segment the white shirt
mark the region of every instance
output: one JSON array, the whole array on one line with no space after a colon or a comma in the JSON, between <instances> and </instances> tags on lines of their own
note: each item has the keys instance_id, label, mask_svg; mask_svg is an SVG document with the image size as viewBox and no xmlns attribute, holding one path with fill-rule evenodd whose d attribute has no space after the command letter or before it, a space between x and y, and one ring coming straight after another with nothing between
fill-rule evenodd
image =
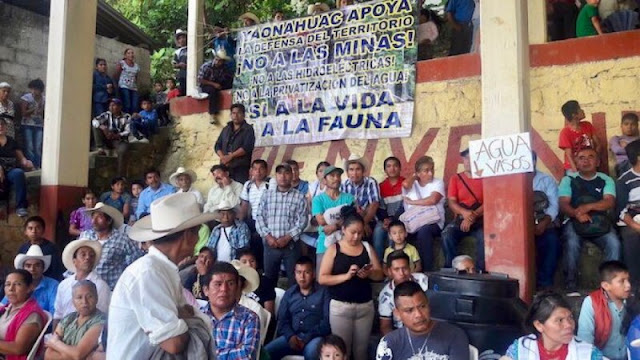
<instances>
[{"instance_id":1,"label":"white shirt","mask_svg":"<svg viewBox=\"0 0 640 360\"><path fill-rule=\"evenodd\" d=\"M72 299L72 288L77 283L76 274L72 274L61 282L58 286L54 305L55 309L53 316L53 319L60 320L69 314L76 311ZM108 313L111 294L108 284L103 280L93 271L86 277L86 280L90 280L96 285L98 296L97 308L104 313Z\"/></svg>"},{"instance_id":2,"label":"white shirt","mask_svg":"<svg viewBox=\"0 0 640 360\"><path fill-rule=\"evenodd\" d=\"M109 310L109 330L107 352L107 359L149 359L157 345L166 340L189 331L186 322L178 317L178 308L187 304L183 294L177 266L155 247L151 246L147 255L135 261L123 272L114 289Z\"/></svg>"},{"instance_id":3,"label":"white shirt","mask_svg":"<svg viewBox=\"0 0 640 360\"><path fill-rule=\"evenodd\" d=\"M311 199L316 196L322 193L326 190L326 186L322 185L319 180L312 181L314 182L309 183L309 191L308 193Z\"/></svg>"},{"instance_id":4,"label":"white shirt","mask_svg":"<svg viewBox=\"0 0 640 360\"><path fill-rule=\"evenodd\" d=\"M257 186L255 182L250 180L246 182L243 187L243 190L240 196L240 199L248 202L250 206L252 219L255 220L258 212L258 209L262 195L268 189L270 185L268 179L264 179L261 185Z\"/></svg>"},{"instance_id":5,"label":"white shirt","mask_svg":"<svg viewBox=\"0 0 640 360\"><path fill-rule=\"evenodd\" d=\"M203 196L200 191L191 187L187 192L192 193L195 197L197 201L198 204L202 207L204 204L204 200ZM177 193L181 193L186 192L181 189L178 189Z\"/></svg>"},{"instance_id":6,"label":"white shirt","mask_svg":"<svg viewBox=\"0 0 640 360\"><path fill-rule=\"evenodd\" d=\"M231 262L231 246L228 240L228 235L234 227L232 226L228 227L224 227L220 233L220 237L217 244L216 249L217 258L216 261Z\"/></svg>"},{"instance_id":7,"label":"white shirt","mask_svg":"<svg viewBox=\"0 0 640 360\"><path fill-rule=\"evenodd\" d=\"M208 193L207 201L204 206L204 212L211 212L215 211L220 203L225 200L232 205L235 206L239 205L240 201L240 196L243 189L243 185L238 182L232 180L230 185L221 188L216 182L213 186Z\"/></svg>"},{"instance_id":8,"label":"white shirt","mask_svg":"<svg viewBox=\"0 0 640 360\"><path fill-rule=\"evenodd\" d=\"M435 205L440 216L440 220L437 225L442 229L444 228L445 216L444 206L446 195L444 182L440 179L434 177L433 180L424 186L420 186L419 181L415 180L412 188L408 191L403 188L402 192L404 196L406 196L412 200L419 200L427 198L434 192L440 193L442 196L441 200ZM405 203L404 206L405 210L411 209L414 205L409 205Z\"/></svg>"},{"instance_id":9,"label":"white shirt","mask_svg":"<svg viewBox=\"0 0 640 360\"><path fill-rule=\"evenodd\" d=\"M380 317L391 318L395 329L403 327L403 324L400 318L397 318L393 312L395 308L394 297L393 293L395 288L393 280L390 280L383 288L379 294L378 312ZM418 283L425 293L428 289L428 278L425 274L419 273L411 273L412 279L410 280Z\"/></svg>"}]
</instances>

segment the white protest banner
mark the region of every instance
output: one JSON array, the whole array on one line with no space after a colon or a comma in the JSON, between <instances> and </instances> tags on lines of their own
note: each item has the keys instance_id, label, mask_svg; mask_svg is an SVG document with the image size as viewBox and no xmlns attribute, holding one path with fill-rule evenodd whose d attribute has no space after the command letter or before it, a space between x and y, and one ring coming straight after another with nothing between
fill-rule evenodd
<instances>
[{"instance_id":1,"label":"white protest banner","mask_svg":"<svg viewBox=\"0 0 640 360\"><path fill-rule=\"evenodd\" d=\"M531 172L535 171L532 156L531 142L529 133L522 133L510 135L487 138L469 142L469 153L471 165L472 178L481 178L504 175Z\"/></svg>"},{"instance_id":2,"label":"white protest banner","mask_svg":"<svg viewBox=\"0 0 640 360\"><path fill-rule=\"evenodd\" d=\"M319 142L340 139L369 139L407 137L411 135L415 93L415 65L417 54L416 20L419 10L414 0L377 0L333 10L310 16L279 22L270 22L242 29L237 36L236 71L233 88L233 103L243 103L247 109L247 121L254 126L257 146L271 146Z\"/></svg>"}]
</instances>

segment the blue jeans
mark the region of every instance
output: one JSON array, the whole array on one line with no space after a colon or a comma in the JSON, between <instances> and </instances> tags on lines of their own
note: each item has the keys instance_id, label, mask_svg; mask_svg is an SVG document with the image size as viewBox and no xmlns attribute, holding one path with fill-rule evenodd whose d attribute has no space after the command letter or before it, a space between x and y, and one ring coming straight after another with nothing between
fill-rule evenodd
<instances>
[{"instance_id":1,"label":"blue jeans","mask_svg":"<svg viewBox=\"0 0 640 360\"><path fill-rule=\"evenodd\" d=\"M612 227L609 232L602 236L586 239L580 237L575 231L572 222L570 221L563 225L564 249L564 257L566 260L566 277L565 279L567 288L571 289L577 287L577 274L578 262L583 241L587 240L592 242L598 246L604 253L604 261L615 260L620 260L621 245L614 228Z\"/></svg>"},{"instance_id":2,"label":"blue jeans","mask_svg":"<svg viewBox=\"0 0 640 360\"><path fill-rule=\"evenodd\" d=\"M132 90L124 88L119 88L120 96L122 100L123 104L123 112L131 114L138 111L138 93L136 90Z\"/></svg>"},{"instance_id":3,"label":"blue jeans","mask_svg":"<svg viewBox=\"0 0 640 360\"><path fill-rule=\"evenodd\" d=\"M16 208L28 208L27 197L26 178L23 170L19 168L15 168L6 173L5 175L9 185L13 185L15 189L16 201Z\"/></svg>"},{"instance_id":4,"label":"blue jeans","mask_svg":"<svg viewBox=\"0 0 640 360\"><path fill-rule=\"evenodd\" d=\"M264 347L265 351L268 352L272 360L279 360L288 355L303 355L305 360L317 360L318 356L319 346L322 340L322 337L317 337L312 339L307 343L302 351L296 351L290 348L288 341L284 336L279 336Z\"/></svg>"},{"instance_id":5,"label":"blue jeans","mask_svg":"<svg viewBox=\"0 0 640 360\"><path fill-rule=\"evenodd\" d=\"M22 126L25 145L25 156L30 160L31 160L36 168L41 168L42 155L43 133L43 127L39 126L24 125Z\"/></svg>"},{"instance_id":6,"label":"blue jeans","mask_svg":"<svg viewBox=\"0 0 640 360\"><path fill-rule=\"evenodd\" d=\"M441 234L441 228L436 224L430 224L420 227L416 233L410 235L411 242L416 247L421 259L422 267L422 272L425 272L433 270L433 247L434 239Z\"/></svg>"},{"instance_id":7,"label":"blue jeans","mask_svg":"<svg viewBox=\"0 0 640 360\"><path fill-rule=\"evenodd\" d=\"M264 274L275 284L277 284L279 275L281 262L284 262L288 280L288 286L296 285L294 273L295 263L301 255L300 245L297 241L291 240L286 248L273 248L266 244L266 241L263 242L264 246Z\"/></svg>"},{"instance_id":8,"label":"blue jeans","mask_svg":"<svg viewBox=\"0 0 640 360\"><path fill-rule=\"evenodd\" d=\"M157 127L157 123L154 121L144 121L140 118L132 119L130 125L132 134L136 137L142 136L148 139L150 139L152 135L156 133Z\"/></svg>"},{"instance_id":9,"label":"blue jeans","mask_svg":"<svg viewBox=\"0 0 640 360\"><path fill-rule=\"evenodd\" d=\"M387 231L383 228L383 224L380 220L373 228L372 241L373 241L372 245L373 245L379 260L382 261L383 256L385 248L389 246L389 240Z\"/></svg>"},{"instance_id":10,"label":"blue jeans","mask_svg":"<svg viewBox=\"0 0 640 360\"><path fill-rule=\"evenodd\" d=\"M445 256L445 267L451 267L453 258L457 257L457 246L461 239L467 236L471 236L475 238L476 254L476 269L484 271L485 267L484 235L483 231L483 227L478 227L477 229L467 232L462 231L457 223L455 221L449 224L442 230L442 239Z\"/></svg>"},{"instance_id":11,"label":"blue jeans","mask_svg":"<svg viewBox=\"0 0 640 360\"><path fill-rule=\"evenodd\" d=\"M544 233L539 236L535 237L536 251L537 275L537 283L539 287L547 287L553 285L554 276L557 266L557 262L560 250L560 241L557 229L554 226L546 229Z\"/></svg>"}]
</instances>

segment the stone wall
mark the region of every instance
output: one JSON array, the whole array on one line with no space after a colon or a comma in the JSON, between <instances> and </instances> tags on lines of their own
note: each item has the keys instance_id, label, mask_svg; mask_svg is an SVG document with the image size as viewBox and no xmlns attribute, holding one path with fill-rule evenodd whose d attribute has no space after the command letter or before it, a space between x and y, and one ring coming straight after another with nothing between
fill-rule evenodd
<instances>
[{"instance_id":1,"label":"stone wall","mask_svg":"<svg viewBox=\"0 0 640 360\"><path fill-rule=\"evenodd\" d=\"M6 81L13 85L12 99L17 100L26 91L28 82L36 78L46 81L46 64L48 40L49 21L47 17L10 5L0 2L0 55L0 81ZM139 79L141 91L149 91L151 87L150 66L150 53L147 49L133 47L115 40L96 35L95 57L101 57L107 60L109 73L113 75L117 61L123 57L124 49L128 47L134 48L137 62L141 68ZM86 69L87 72L94 69Z\"/></svg>"}]
</instances>

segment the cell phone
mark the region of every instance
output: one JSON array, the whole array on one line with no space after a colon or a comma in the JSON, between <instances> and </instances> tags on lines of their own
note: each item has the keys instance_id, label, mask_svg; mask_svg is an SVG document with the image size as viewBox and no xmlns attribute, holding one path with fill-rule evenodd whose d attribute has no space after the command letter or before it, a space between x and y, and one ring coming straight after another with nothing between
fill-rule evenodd
<instances>
[{"instance_id":1,"label":"cell phone","mask_svg":"<svg viewBox=\"0 0 640 360\"><path fill-rule=\"evenodd\" d=\"M365 265L360 269L363 270L369 270L374 266L371 264L367 264Z\"/></svg>"}]
</instances>

